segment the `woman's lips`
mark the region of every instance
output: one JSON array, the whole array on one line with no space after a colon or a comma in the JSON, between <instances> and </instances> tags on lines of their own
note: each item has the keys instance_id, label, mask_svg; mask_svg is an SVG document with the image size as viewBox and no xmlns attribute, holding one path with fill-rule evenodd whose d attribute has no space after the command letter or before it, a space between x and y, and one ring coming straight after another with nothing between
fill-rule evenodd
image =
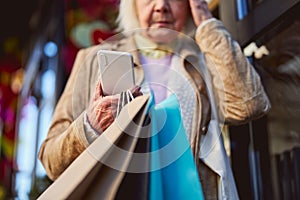
<instances>
[{"instance_id":1,"label":"woman's lips","mask_svg":"<svg viewBox=\"0 0 300 200\"><path fill-rule=\"evenodd\" d=\"M171 23L168 21L157 21L153 23L156 25L154 26L163 27L169 27Z\"/></svg>"}]
</instances>

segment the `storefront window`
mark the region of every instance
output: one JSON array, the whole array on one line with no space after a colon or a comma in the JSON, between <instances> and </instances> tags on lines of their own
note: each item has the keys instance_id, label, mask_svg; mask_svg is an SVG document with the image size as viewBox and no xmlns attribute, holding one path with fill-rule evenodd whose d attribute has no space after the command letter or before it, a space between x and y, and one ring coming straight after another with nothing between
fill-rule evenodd
<instances>
[{"instance_id":1,"label":"storefront window","mask_svg":"<svg viewBox=\"0 0 300 200\"><path fill-rule=\"evenodd\" d=\"M271 102L272 108L267 117L267 129L269 141L269 149L272 172L273 192L276 199L299 199L299 182L300 178L299 173L300 169L299 165L300 159L300 99L300 21L296 20L292 25L273 37L265 44L271 54L255 61L255 65L259 71L264 83L265 88Z\"/></svg>"}]
</instances>

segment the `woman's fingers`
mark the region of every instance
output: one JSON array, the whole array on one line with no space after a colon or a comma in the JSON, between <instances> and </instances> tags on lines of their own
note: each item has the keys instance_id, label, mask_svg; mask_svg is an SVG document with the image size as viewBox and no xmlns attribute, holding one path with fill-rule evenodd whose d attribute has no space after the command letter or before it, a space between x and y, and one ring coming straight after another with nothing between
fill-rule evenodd
<instances>
[{"instance_id":1,"label":"woman's fingers","mask_svg":"<svg viewBox=\"0 0 300 200\"><path fill-rule=\"evenodd\" d=\"M194 21L196 25L197 26L198 26L204 21L213 17L213 16L208 7L208 5L206 1L204 0L189 0L190 5L191 9L191 11Z\"/></svg>"},{"instance_id":2,"label":"woman's fingers","mask_svg":"<svg viewBox=\"0 0 300 200\"><path fill-rule=\"evenodd\" d=\"M97 82L94 95L94 100L97 99L101 98L102 96L103 98L103 92L101 82L99 82L101 81Z\"/></svg>"},{"instance_id":3,"label":"woman's fingers","mask_svg":"<svg viewBox=\"0 0 300 200\"><path fill-rule=\"evenodd\" d=\"M141 87L136 85L134 86L130 89L130 90L134 97L141 96L144 94L141 92Z\"/></svg>"}]
</instances>

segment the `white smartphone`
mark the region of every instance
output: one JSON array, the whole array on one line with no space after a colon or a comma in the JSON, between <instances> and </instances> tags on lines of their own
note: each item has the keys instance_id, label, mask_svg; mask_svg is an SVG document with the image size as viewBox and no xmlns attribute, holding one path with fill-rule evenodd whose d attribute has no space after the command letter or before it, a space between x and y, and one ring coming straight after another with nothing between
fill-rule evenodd
<instances>
[{"instance_id":1,"label":"white smartphone","mask_svg":"<svg viewBox=\"0 0 300 200\"><path fill-rule=\"evenodd\" d=\"M98 62L100 70L101 82L104 95L112 95L120 93L129 89L135 85L134 73L133 68L133 57L130 53L126 52L115 51L103 50L99 50L97 53Z\"/></svg>"}]
</instances>

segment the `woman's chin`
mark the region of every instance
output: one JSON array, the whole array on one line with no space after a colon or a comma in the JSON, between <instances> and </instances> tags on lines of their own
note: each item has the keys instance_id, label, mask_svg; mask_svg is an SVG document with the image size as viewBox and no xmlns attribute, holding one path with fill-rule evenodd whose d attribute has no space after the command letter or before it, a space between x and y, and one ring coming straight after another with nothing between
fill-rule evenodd
<instances>
[{"instance_id":1,"label":"woman's chin","mask_svg":"<svg viewBox=\"0 0 300 200\"><path fill-rule=\"evenodd\" d=\"M149 28L146 33L147 37L151 39L153 42L160 43L167 43L171 42L175 39L176 39L179 33L180 32L175 31L171 29L165 28Z\"/></svg>"}]
</instances>

